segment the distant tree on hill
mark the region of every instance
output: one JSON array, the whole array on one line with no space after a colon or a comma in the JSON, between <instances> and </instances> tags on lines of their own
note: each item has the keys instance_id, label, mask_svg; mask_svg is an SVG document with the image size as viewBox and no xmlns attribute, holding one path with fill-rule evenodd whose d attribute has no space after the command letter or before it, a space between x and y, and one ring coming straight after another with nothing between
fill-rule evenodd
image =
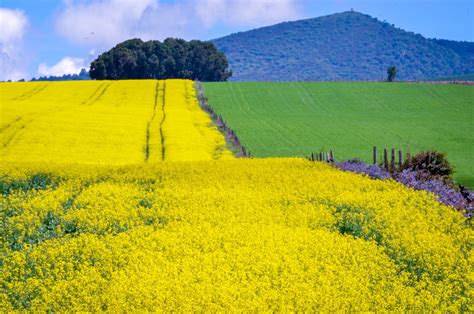
<instances>
[{"instance_id":1,"label":"distant tree on hill","mask_svg":"<svg viewBox=\"0 0 474 314\"><path fill-rule=\"evenodd\" d=\"M225 81L231 76L232 72L228 70L228 63L225 55L216 48L212 42L205 42L194 40L188 42L182 39L168 38L163 42L157 41L150 41L144 42L139 39L128 40L117 45L109 51L104 53L91 63L90 72L90 78L100 80L109 79L113 80L120 79L163 79L174 78L197 79L203 81Z\"/></svg>"},{"instance_id":2,"label":"distant tree on hill","mask_svg":"<svg viewBox=\"0 0 474 314\"><path fill-rule=\"evenodd\" d=\"M397 70L395 66L389 66L387 70L387 81L389 82L393 82L395 79L397 72Z\"/></svg>"}]
</instances>

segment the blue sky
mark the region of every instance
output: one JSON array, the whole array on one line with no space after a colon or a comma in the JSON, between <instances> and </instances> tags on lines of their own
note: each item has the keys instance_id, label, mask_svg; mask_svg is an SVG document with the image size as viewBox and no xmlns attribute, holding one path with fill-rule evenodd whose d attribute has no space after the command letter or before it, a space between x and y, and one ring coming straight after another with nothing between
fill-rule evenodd
<instances>
[{"instance_id":1,"label":"blue sky","mask_svg":"<svg viewBox=\"0 0 474 314\"><path fill-rule=\"evenodd\" d=\"M34 76L77 72L82 67L87 67L96 56L121 41L133 37L139 37L145 39L163 39L169 36L189 39L194 38L206 40L219 37L234 32L247 30L284 21L315 17L345 11L352 9L385 20L403 29L417 33L429 38L440 38L457 40L474 41L474 0L291 0L0 0L0 80L25 78L29 79Z\"/></svg>"}]
</instances>

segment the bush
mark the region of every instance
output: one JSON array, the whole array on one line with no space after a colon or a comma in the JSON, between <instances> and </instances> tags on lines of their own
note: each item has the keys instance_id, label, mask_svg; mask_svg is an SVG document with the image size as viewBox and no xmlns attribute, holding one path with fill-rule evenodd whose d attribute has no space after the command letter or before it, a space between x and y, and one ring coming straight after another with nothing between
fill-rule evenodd
<instances>
[{"instance_id":1,"label":"bush","mask_svg":"<svg viewBox=\"0 0 474 314\"><path fill-rule=\"evenodd\" d=\"M460 192L455 188L450 176L454 170L447 160L444 154L434 151L426 151L418 154L409 160L404 166L405 169L391 173L379 165L368 165L361 161L356 159L334 163L334 166L344 171L362 173L374 179L387 179L391 178L399 182L408 187L418 190L423 190L435 194L440 202L446 205L451 206L462 212L465 217L470 218L474 215L474 193L463 187Z\"/></svg>"},{"instance_id":2,"label":"bush","mask_svg":"<svg viewBox=\"0 0 474 314\"><path fill-rule=\"evenodd\" d=\"M450 177L454 170L443 153L436 151L424 151L414 156L404 165L404 169L409 169L413 171L420 172L421 175L439 178L450 181Z\"/></svg>"}]
</instances>

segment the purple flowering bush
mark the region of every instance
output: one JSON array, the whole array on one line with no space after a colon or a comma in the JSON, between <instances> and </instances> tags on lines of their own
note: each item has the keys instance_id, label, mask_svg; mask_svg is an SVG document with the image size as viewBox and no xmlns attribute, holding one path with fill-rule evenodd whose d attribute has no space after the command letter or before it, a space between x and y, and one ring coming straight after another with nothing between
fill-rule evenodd
<instances>
[{"instance_id":1,"label":"purple flowering bush","mask_svg":"<svg viewBox=\"0 0 474 314\"><path fill-rule=\"evenodd\" d=\"M382 168L377 165L368 165L361 161L357 159L333 163L336 167L344 171L354 172L359 174L363 173L374 179L387 179L391 177L390 173L386 170Z\"/></svg>"},{"instance_id":2,"label":"purple flowering bush","mask_svg":"<svg viewBox=\"0 0 474 314\"><path fill-rule=\"evenodd\" d=\"M451 206L462 212L468 218L472 217L474 213L474 193L471 191L464 190L464 194L454 188L446 181L446 177L442 177L432 176L428 171L418 171L410 169L405 169L401 171L392 173L377 165L368 165L359 160L351 160L347 161L337 162L333 165L342 170L365 174L374 179L387 179L391 178L403 184L416 190L422 190L433 193L438 197L438 200L446 205Z\"/></svg>"}]
</instances>

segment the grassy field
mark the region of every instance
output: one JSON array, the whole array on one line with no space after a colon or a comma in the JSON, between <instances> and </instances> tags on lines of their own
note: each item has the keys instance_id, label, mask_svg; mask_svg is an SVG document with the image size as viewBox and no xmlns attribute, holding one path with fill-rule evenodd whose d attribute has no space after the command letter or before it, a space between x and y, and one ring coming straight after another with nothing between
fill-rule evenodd
<instances>
[{"instance_id":1,"label":"grassy field","mask_svg":"<svg viewBox=\"0 0 474 314\"><path fill-rule=\"evenodd\" d=\"M456 168L455 178L461 183L474 188L474 168L473 164L474 148L474 86L391 83L254 83L245 83L205 83L205 91L211 105L217 113L221 114L252 154L259 157L274 156L307 156L314 152L334 150L337 160L358 157L366 161L371 161L372 146L401 149L413 153L427 149L436 149L448 154L448 158Z\"/></svg>"}]
</instances>

